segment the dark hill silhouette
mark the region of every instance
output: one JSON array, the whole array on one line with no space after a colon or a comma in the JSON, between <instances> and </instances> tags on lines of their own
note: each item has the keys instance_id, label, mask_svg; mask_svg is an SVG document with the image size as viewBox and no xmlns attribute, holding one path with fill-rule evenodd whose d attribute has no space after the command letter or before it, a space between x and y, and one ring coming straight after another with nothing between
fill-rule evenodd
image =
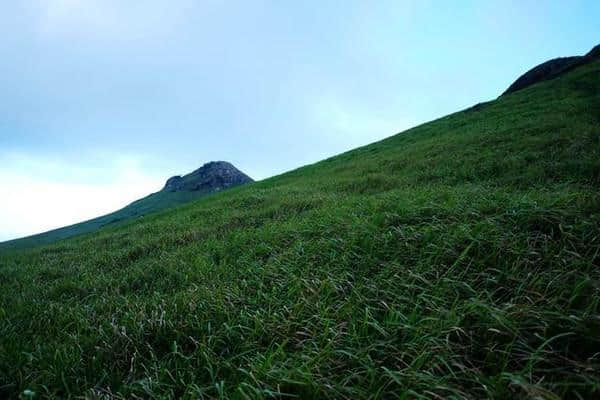
<instances>
[{"instance_id":1,"label":"dark hill silhouette","mask_svg":"<svg viewBox=\"0 0 600 400\"><path fill-rule=\"evenodd\" d=\"M539 82L555 78L577 67L588 63L595 60L600 59L600 45L596 45L590 52L583 56L562 57L550 60L539 65L531 69L517 79L502 95L505 95L523 89Z\"/></svg>"}]
</instances>

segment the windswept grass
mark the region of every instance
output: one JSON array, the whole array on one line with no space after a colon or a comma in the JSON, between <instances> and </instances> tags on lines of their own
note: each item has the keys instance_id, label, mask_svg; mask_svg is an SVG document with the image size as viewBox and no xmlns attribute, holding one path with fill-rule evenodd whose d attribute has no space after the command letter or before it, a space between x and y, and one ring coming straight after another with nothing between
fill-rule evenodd
<instances>
[{"instance_id":1,"label":"windswept grass","mask_svg":"<svg viewBox=\"0 0 600 400\"><path fill-rule=\"evenodd\" d=\"M247 187L237 188L143 219L45 247L0 254L0 396L131 398L314 398L432 399L449 398L598 398L600 392L600 65L598 61L558 78L421 126L385 140Z\"/></svg>"}]
</instances>

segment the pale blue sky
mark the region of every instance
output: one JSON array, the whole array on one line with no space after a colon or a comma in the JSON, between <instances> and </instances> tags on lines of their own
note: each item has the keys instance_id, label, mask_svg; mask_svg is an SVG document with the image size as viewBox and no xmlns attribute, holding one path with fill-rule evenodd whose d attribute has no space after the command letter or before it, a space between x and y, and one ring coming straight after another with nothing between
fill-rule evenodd
<instances>
[{"instance_id":1,"label":"pale blue sky","mask_svg":"<svg viewBox=\"0 0 600 400\"><path fill-rule=\"evenodd\" d=\"M0 13L0 240L31 234L90 218L116 209L160 187L168 176L189 172L210 160L228 160L258 180L384 138L410 127L497 96L515 79L532 66L554 57L583 54L600 41L600 1L452 1L355 1L79 0L22 0L2 2Z\"/></svg>"}]
</instances>

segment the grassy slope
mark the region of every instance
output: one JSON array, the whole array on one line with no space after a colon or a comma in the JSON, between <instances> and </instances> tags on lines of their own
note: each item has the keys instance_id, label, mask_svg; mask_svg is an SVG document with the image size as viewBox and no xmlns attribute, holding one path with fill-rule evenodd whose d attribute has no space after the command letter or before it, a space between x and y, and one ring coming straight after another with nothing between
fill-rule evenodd
<instances>
[{"instance_id":1,"label":"grassy slope","mask_svg":"<svg viewBox=\"0 0 600 400\"><path fill-rule=\"evenodd\" d=\"M385 140L256 184L208 197L136 222L29 251L5 253L0 259L0 392L13 397L27 388L46 396L109 394L116 396L257 398L295 395L301 398L510 398L600 397L600 193L600 62L596 62L487 104L479 110L456 113Z\"/></svg>"},{"instance_id":2,"label":"grassy slope","mask_svg":"<svg viewBox=\"0 0 600 400\"><path fill-rule=\"evenodd\" d=\"M194 191L164 192L160 191L149 195L132 203L121 209L111 213L96 218L46 232L0 243L0 249L21 249L50 244L60 240L87 233L93 232L105 226L135 219L150 213L159 211L189 202L197 199L209 193L198 191Z\"/></svg>"}]
</instances>

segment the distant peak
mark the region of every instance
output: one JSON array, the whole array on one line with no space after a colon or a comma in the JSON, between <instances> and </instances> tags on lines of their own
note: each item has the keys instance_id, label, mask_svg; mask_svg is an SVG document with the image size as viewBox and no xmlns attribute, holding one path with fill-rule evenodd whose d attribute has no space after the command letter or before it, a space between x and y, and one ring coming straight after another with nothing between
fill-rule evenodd
<instances>
[{"instance_id":1,"label":"distant peak","mask_svg":"<svg viewBox=\"0 0 600 400\"><path fill-rule=\"evenodd\" d=\"M183 176L178 175L172 177L167 180L162 191L174 192L179 191L199 191L208 192L217 191L251 182L253 182L252 178L243 173L230 163L226 161L211 161L204 164L203 166L188 174Z\"/></svg>"}]
</instances>

